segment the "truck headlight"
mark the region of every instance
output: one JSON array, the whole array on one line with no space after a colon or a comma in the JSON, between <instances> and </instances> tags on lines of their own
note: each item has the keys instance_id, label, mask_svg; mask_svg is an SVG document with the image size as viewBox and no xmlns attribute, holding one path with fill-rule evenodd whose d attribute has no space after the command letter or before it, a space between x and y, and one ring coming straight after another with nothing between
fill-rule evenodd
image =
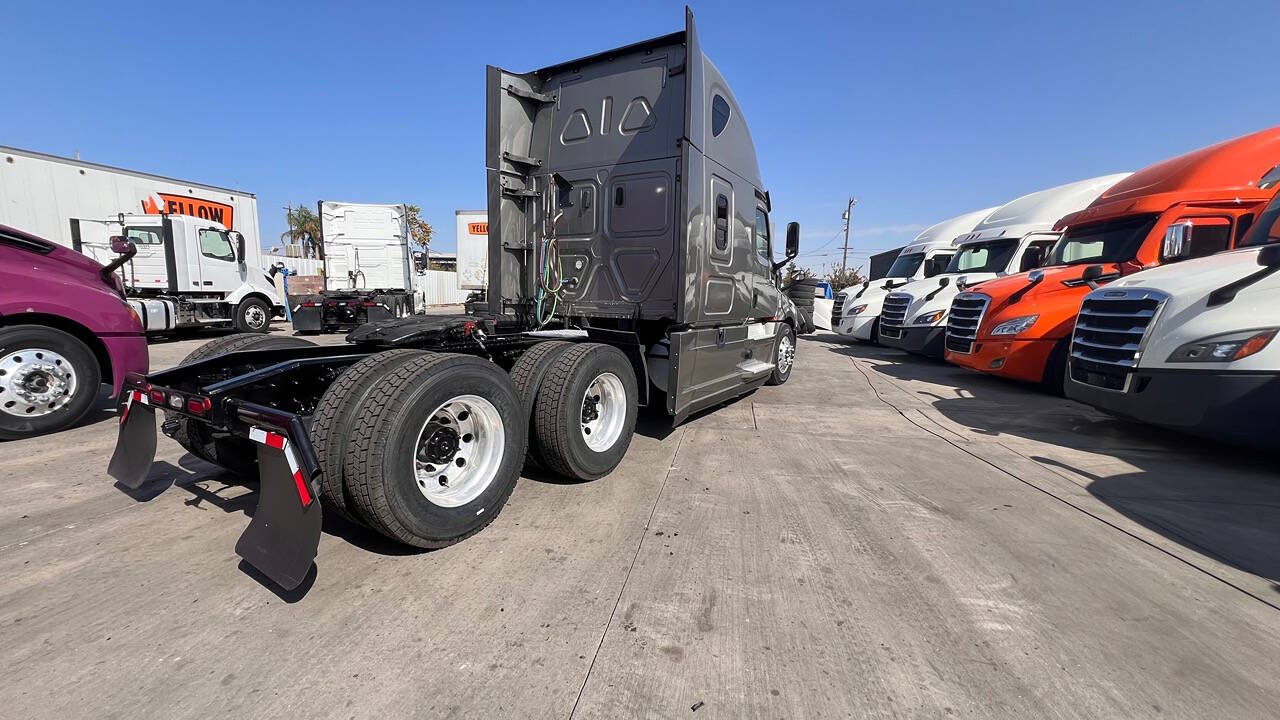
<instances>
[{"instance_id":1,"label":"truck headlight","mask_svg":"<svg viewBox=\"0 0 1280 720\"><path fill-rule=\"evenodd\" d=\"M857 315L863 312L868 306L867 304L862 304L850 308L847 314L852 315Z\"/></svg>"},{"instance_id":2,"label":"truck headlight","mask_svg":"<svg viewBox=\"0 0 1280 720\"><path fill-rule=\"evenodd\" d=\"M946 314L946 310L944 309L933 312L917 316L915 320L915 324L920 325L933 325L943 319Z\"/></svg>"},{"instance_id":3,"label":"truck headlight","mask_svg":"<svg viewBox=\"0 0 1280 720\"><path fill-rule=\"evenodd\" d=\"M1261 351L1276 335L1280 327L1262 330L1252 330L1206 338L1182 345L1170 355L1167 362L1229 362L1239 360Z\"/></svg>"},{"instance_id":4,"label":"truck headlight","mask_svg":"<svg viewBox=\"0 0 1280 720\"><path fill-rule=\"evenodd\" d=\"M1021 316L1004 322L998 325L991 331L991 335L1017 335L1031 328L1038 319L1038 315L1030 315L1026 316Z\"/></svg>"}]
</instances>

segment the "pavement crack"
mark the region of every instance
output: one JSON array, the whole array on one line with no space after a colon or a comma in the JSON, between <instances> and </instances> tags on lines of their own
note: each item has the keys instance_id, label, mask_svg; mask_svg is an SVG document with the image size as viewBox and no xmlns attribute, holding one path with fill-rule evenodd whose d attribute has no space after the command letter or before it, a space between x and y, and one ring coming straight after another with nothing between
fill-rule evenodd
<instances>
[{"instance_id":1,"label":"pavement crack","mask_svg":"<svg viewBox=\"0 0 1280 720\"><path fill-rule=\"evenodd\" d=\"M669 468L656 494L648 517L642 530L631 562L624 577L605 627L602 633L570 713L569 720L574 718L578 707L614 619L634 569L645 540L649 533L658 503L672 474L676 469L680 451L687 433L682 428Z\"/></svg>"},{"instance_id":2,"label":"pavement crack","mask_svg":"<svg viewBox=\"0 0 1280 720\"><path fill-rule=\"evenodd\" d=\"M922 424L915 421L899 407L884 397L856 358L850 358L855 368L862 376L877 398L881 402L894 410L908 422L936 437L962 452L987 465L999 472L1147 546L1152 549L1169 557L1273 609L1280 610L1280 606L1214 573L1207 569L1160 546L1076 503L1015 474L949 438L931 430ZM1034 463L1037 462L1000 442L1001 447Z\"/></svg>"}]
</instances>

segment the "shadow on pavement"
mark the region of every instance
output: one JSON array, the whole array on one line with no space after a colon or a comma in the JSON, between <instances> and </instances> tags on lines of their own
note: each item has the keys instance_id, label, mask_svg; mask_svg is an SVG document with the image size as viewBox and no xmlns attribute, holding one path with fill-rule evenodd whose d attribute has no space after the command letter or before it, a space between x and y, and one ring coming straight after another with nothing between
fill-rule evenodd
<instances>
[{"instance_id":1,"label":"shadow on pavement","mask_svg":"<svg viewBox=\"0 0 1280 720\"><path fill-rule=\"evenodd\" d=\"M1031 459L1085 487L1089 493L1131 520L1191 550L1267 580L1280 592L1280 536L1280 479L1275 456L1194 437L1107 415L1080 403L1045 393L1037 388L968 371L942 362L876 346L853 344L831 349L835 353L876 362L862 367L893 380L953 422L992 439L1006 436ZM1033 451L1016 445L1018 439L1040 443Z\"/></svg>"}]
</instances>

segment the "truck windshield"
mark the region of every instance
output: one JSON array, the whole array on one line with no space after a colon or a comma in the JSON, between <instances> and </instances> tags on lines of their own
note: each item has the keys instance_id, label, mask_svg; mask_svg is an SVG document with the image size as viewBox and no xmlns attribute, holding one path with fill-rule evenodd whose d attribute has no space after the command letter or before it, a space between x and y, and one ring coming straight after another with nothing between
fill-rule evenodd
<instances>
[{"instance_id":1,"label":"truck windshield","mask_svg":"<svg viewBox=\"0 0 1280 720\"><path fill-rule=\"evenodd\" d=\"M925 257L924 253L900 254L886 274L886 278L913 278L920 268L923 262Z\"/></svg>"},{"instance_id":2,"label":"truck windshield","mask_svg":"<svg viewBox=\"0 0 1280 720\"><path fill-rule=\"evenodd\" d=\"M1277 195L1265 209L1241 242L1239 247L1251 247L1280 242L1280 195Z\"/></svg>"},{"instance_id":3,"label":"truck windshield","mask_svg":"<svg viewBox=\"0 0 1280 720\"><path fill-rule=\"evenodd\" d=\"M1007 238L964 245L952 259L946 270L947 273L966 272L1003 272L1017 247L1017 238Z\"/></svg>"},{"instance_id":4,"label":"truck windshield","mask_svg":"<svg viewBox=\"0 0 1280 720\"><path fill-rule=\"evenodd\" d=\"M1134 258L1158 216L1149 214L1082 226L1068 229L1054 247L1046 266L1094 263L1116 263L1128 261Z\"/></svg>"}]
</instances>

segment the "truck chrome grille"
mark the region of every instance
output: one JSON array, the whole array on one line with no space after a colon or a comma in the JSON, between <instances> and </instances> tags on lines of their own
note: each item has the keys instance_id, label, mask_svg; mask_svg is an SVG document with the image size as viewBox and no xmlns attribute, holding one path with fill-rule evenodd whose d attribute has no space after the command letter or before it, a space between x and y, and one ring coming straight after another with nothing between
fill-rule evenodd
<instances>
[{"instance_id":1,"label":"truck chrome grille","mask_svg":"<svg viewBox=\"0 0 1280 720\"><path fill-rule=\"evenodd\" d=\"M1070 360L1071 379L1081 383L1121 392L1127 390L1131 374L1137 366L1148 328L1167 298L1163 293L1142 289L1104 289L1090 294L1083 301L1072 338Z\"/></svg>"},{"instance_id":2,"label":"truck chrome grille","mask_svg":"<svg viewBox=\"0 0 1280 720\"><path fill-rule=\"evenodd\" d=\"M911 294L903 293L889 293L883 303L880 318L880 332L881 336L892 338L900 338L902 334L902 328L905 324L905 317L912 298Z\"/></svg>"},{"instance_id":3,"label":"truck chrome grille","mask_svg":"<svg viewBox=\"0 0 1280 720\"><path fill-rule=\"evenodd\" d=\"M945 337L945 347L955 353L968 354L972 352L983 316L990 301L988 296L976 293L961 293L954 299L949 313Z\"/></svg>"}]
</instances>

